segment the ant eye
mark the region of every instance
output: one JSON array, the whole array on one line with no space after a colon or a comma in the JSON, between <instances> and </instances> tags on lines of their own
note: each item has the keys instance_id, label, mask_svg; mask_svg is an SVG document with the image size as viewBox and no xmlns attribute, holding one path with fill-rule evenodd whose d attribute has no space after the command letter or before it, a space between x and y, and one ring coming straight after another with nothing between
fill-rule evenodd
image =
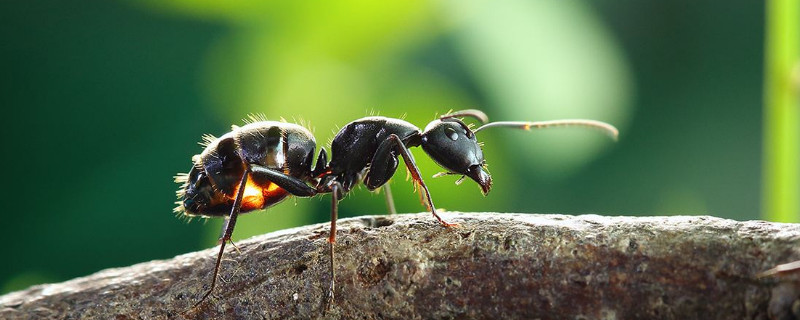
<instances>
[{"instance_id":1,"label":"ant eye","mask_svg":"<svg viewBox=\"0 0 800 320\"><path fill-rule=\"evenodd\" d=\"M445 133L451 140L455 141L458 139L458 135L454 128L447 127L449 128L445 128Z\"/></svg>"}]
</instances>

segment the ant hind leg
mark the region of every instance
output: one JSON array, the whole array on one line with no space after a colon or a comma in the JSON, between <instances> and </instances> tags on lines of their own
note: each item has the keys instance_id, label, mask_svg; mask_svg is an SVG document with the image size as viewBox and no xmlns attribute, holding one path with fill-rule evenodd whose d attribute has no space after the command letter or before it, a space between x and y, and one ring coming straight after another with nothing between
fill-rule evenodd
<instances>
[{"instance_id":1,"label":"ant hind leg","mask_svg":"<svg viewBox=\"0 0 800 320\"><path fill-rule=\"evenodd\" d=\"M242 199L246 183L249 175L250 170L249 167L244 172L239 183L237 195L234 201L229 218L228 218L224 233L220 239L220 249L216 261L211 284L210 288L208 290L198 302L194 304L192 308L196 307L203 303L212 292L218 279L222 258L226 243L230 241L232 233L234 229L237 218L241 208Z\"/></svg>"}]
</instances>

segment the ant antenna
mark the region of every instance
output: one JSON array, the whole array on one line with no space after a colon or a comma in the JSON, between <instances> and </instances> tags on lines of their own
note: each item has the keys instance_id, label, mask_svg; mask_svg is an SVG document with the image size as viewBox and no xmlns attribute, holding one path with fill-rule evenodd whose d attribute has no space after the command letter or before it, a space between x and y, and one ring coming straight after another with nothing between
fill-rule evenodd
<instances>
[{"instance_id":1,"label":"ant antenna","mask_svg":"<svg viewBox=\"0 0 800 320\"><path fill-rule=\"evenodd\" d=\"M567 119L563 120L540 121L534 122L510 121L499 121L486 124L474 130L475 133L487 128L496 127L512 127L520 129L529 130L532 128L538 129L554 127L579 126L599 129L611 137L615 142L618 138L618 132L617 128L610 124L601 121L581 119Z\"/></svg>"},{"instance_id":2,"label":"ant antenna","mask_svg":"<svg viewBox=\"0 0 800 320\"><path fill-rule=\"evenodd\" d=\"M465 109L467 110L462 110L446 114L441 116L439 120L444 120L452 118L463 117L471 117L479 121L483 124L488 123L488 116L480 110L474 109Z\"/></svg>"}]
</instances>

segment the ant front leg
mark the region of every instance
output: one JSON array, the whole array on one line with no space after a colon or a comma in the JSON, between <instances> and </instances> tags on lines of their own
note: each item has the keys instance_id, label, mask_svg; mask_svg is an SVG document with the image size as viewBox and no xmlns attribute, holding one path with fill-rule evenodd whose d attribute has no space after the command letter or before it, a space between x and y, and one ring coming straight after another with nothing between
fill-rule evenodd
<instances>
[{"instance_id":1,"label":"ant front leg","mask_svg":"<svg viewBox=\"0 0 800 320\"><path fill-rule=\"evenodd\" d=\"M390 187L390 183L387 181L382 187L382 191L383 191L387 207L388 210L390 215L398 214L397 213L396 208L394 202L391 189Z\"/></svg>"},{"instance_id":2,"label":"ant front leg","mask_svg":"<svg viewBox=\"0 0 800 320\"><path fill-rule=\"evenodd\" d=\"M364 180L364 183L370 191L383 187L387 208L390 214L396 214L396 210L390 188L389 181L396 171L398 164L397 154L392 149L394 144L388 143L386 139L376 150L371 161L369 170Z\"/></svg>"},{"instance_id":3,"label":"ant front leg","mask_svg":"<svg viewBox=\"0 0 800 320\"><path fill-rule=\"evenodd\" d=\"M437 213L428 189L421 177L419 169L415 163L413 158L408 149L397 134L391 134L388 138L381 143L378 148L371 164L370 171L365 182L368 188L376 188L387 182L389 178L393 175L397 167L398 161L398 155L402 157L415 183L419 185L425 198L425 204L437 220L445 227L452 227L458 225L444 221Z\"/></svg>"}]
</instances>

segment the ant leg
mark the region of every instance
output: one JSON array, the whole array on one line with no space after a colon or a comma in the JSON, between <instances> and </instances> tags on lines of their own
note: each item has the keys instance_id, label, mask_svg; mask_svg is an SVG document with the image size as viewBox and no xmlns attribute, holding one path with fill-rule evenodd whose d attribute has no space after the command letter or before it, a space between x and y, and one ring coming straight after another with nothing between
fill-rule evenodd
<instances>
[{"instance_id":1,"label":"ant leg","mask_svg":"<svg viewBox=\"0 0 800 320\"><path fill-rule=\"evenodd\" d=\"M220 231L219 235L218 242L223 238L229 222L231 217L227 216L224 218L224 222ZM228 243L232 246L233 246L237 253L241 253L241 251L240 250L232 240L229 240Z\"/></svg>"},{"instance_id":2,"label":"ant leg","mask_svg":"<svg viewBox=\"0 0 800 320\"><path fill-rule=\"evenodd\" d=\"M382 186L386 202L387 208L389 212L390 216L391 215L397 214L390 186L390 184L387 180L387 183L386 183Z\"/></svg>"},{"instance_id":3,"label":"ant leg","mask_svg":"<svg viewBox=\"0 0 800 320\"><path fill-rule=\"evenodd\" d=\"M303 181L295 177L289 176L282 172L259 165L251 164L251 176L257 183L260 180L267 180L270 182L274 183L294 196L305 197L310 197L316 195L317 191L313 188L309 186Z\"/></svg>"},{"instance_id":4,"label":"ant leg","mask_svg":"<svg viewBox=\"0 0 800 320\"><path fill-rule=\"evenodd\" d=\"M335 264L334 245L336 241L336 223L338 216L338 203L342 196L343 189L340 183L335 180L331 185L332 200L331 213L331 223L330 232L328 240L329 244L329 257L330 263L329 267L330 277L330 285L327 305L326 309L329 309L333 304L335 296L335 270L334 268Z\"/></svg>"},{"instance_id":5,"label":"ant leg","mask_svg":"<svg viewBox=\"0 0 800 320\"><path fill-rule=\"evenodd\" d=\"M226 242L230 240L241 206L241 204L245 187L249 174L249 166L244 172L238 186L238 192L233 204L229 218L228 218L224 233L220 239L220 248L215 265L211 286L207 292L203 296L193 307L196 307L204 301L212 292L215 286L219 272Z\"/></svg>"},{"instance_id":6,"label":"ant leg","mask_svg":"<svg viewBox=\"0 0 800 320\"><path fill-rule=\"evenodd\" d=\"M382 187L383 189L387 207L390 214L396 214L396 212L390 186L389 181L396 171L399 162L396 153L392 149L392 143L388 140L384 140L378 147L370 162L370 168L364 180L364 183L370 191Z\"/></svg>"},{"instance_id":7,"label":"ant leg","mask_svg":"<svg viewBox=\"0 0 800 320\"><path fill-rule=\"evenodd\" d=\"M378 149L379 151L383 145L387 143L394 144L395 149L402 155L404 161L414 181L420 186L427 201L426 204L428 208L437 220L445 227L452 227L458 225L449 223L443 220L437 213L428 189L422 179L418 168L414 161L412 156L407 148L399 137L395 134L391 134L386 141L384 141Z\"/></svg>"}]
</instances>

